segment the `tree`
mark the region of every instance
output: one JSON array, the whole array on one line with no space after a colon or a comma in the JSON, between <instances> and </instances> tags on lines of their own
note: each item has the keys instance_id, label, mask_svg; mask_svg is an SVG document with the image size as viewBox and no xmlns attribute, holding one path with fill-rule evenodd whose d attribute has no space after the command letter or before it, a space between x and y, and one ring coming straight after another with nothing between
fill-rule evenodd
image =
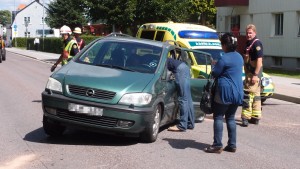
<instances>
[{"instance_id":1,"label":"tree","mask_svg":"<svg viewBox=\"0 0 300 169\"><path fill-rule=\"evenodd\" d=\"M203 25L215 25L216 9L214 5L214 0L190 0L190 9L191 14L195 15L199 17L199 23Z\"/></svg>"},{"instance_id":2,"label":"tree","mask_svg":"<svg viewBox=\"0 0 300 169\"><path fill-rule=\"evenodd\" d=\"M51 1L48 7L47 13L46 22L50 27L55 28L59 28L65 25L69 26L72 30L77 26L82 27L82 26L87 24L87 19L85 15L85 0L55 0Z\"/></svg>"},{"instance_id":3,"label":"tree","mask_svg":"<svg viewBox=\"0 0 300 169\"><path fill-rule=\"evenodd\" d=\"M163 22L168 21L181 22L185 20L188 16L188 12L187 7L188 3L186 1L178 0L118 0L114 1L108 0L87 0L86 2L87 16L93 21L101 20L105 20L107 24L111 25L115 25L119 28L131 28L132 32L136 32L137 26L147 22Z\"/></svg>"},{"instance_id":4,"label":"tree","mask_svg":"<svg viewBox=\"0 0 300 169\"><path fill-rule=\"evenodd\" d=\"M9 24L11 24L11 12L8 10L0 10L0 24L4 25Z\"/></svg>"}]
</instances>

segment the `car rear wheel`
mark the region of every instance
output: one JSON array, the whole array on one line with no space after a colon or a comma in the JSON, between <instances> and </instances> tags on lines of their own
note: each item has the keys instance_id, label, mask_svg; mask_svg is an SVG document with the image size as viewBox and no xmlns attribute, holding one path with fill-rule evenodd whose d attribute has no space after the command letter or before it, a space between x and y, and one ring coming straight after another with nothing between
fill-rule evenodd
<instances>
[{"instance_id":1,"label":"car rear wheel","mask_svg":"<svg viewBox=\"0 0 300 169\"><path fill-rule=\"evenodd\" d=\"M0 49L0 63L2 63L2 49Z\"/></svg>"},{"instance_id":2,"label":"car rear wheel","mask_svg":"<svg viewBox=\"0 0 300 169\"><path fill-rule=\"evenodd\" d=\"M146 127L144 131L141 135L141 140L148 143L151 143L156 141L159 131L160 124L161 120L161 106L157 104L152 115L151 121Z\"/></svg>"},{"instance_id":3,"label":"car rear wheel","mask_svg":"<svg viewBox=\"0 0 300 169\"><path fill-rule=\"evenodd\" d=\"M66 128L63 126L59 125L59 124L49 120L46 116L43 116L43 128L46 134L53 137L57 137L62 135Z\"/></svg>"},{"instance_id":4,"label":"car rear wheel","mask_svg":"<svg viewBox=\"0 0 300 169\"><path fill-rule=\"evenodd\" d=\"M6 51L7 50L3 49L2 58L3 61L7 60L6 59Z\"/></svg>"}]
</instances>

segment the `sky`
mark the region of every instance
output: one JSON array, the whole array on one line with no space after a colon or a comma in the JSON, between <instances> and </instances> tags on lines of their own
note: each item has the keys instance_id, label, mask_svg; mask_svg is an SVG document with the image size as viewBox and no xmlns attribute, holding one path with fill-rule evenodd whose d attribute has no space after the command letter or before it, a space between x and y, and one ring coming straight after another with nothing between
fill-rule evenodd
<instances>
[{"instance_id":1,"label":"sky","mask_svg":"<svg viewBox=\"0 0 300 169\"><path fill-rule=\"evenodd\" d=\"M34 1L35 0L0 0L0 10L4 10L15 11L15 10L20 4L24 4L27 5ZM44 1L45 5L51 3L49 2L53 0L40 0L39 0L42 5L43 1Z\"/></svg>"}]
</instances>

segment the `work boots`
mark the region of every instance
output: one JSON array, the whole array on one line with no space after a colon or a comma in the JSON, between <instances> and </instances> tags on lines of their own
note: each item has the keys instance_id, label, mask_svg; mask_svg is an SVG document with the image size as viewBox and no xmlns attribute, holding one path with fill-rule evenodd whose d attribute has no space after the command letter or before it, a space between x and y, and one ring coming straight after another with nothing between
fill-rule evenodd
<instances>
[{"instance_id":1,"label":"work boots","mask_svg":"<svg viewBox=\"0 0 300 169\"><path fill-rule=\"evenodd\" d=\"M259 123L259 119L253 118L252 118L248 121L252 124L258 125Z\"/></svg>"},{"instance_id":2,"label":"work boots","mask_svg":"<svg viewBox=\"0 0 300 169\"><path fill-rule=\"evenodd\" d=\"M242 117L242 122L241 126L246 127L248 127L249 123L247 119L243 118Z\"/></svg>"}]
</instances>

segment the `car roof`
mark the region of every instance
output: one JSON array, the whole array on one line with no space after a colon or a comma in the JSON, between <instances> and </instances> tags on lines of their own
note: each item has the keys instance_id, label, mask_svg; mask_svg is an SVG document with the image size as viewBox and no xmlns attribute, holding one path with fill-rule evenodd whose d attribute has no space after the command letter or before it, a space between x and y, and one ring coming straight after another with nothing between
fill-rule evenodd
<instances>
[{"instance_id":1,"label":"car roof","mask_svg":"<svg viewBox=\"0 0 300 169\"><path fill-rule=\"evenodd\" d=\"M134 37L116 36L109 36L111 37L99 38L99 39L103 40L112 41L116 41L131 42L142 43L151 45L159 47L161 47L165 44L167 44L167 43L159 41L157 41L146 39L142 39Z\"/></svg>"},{"instance_id":2,"label":"car roof","mask_svg":"<svg viewBox=\"0 0 300 169\"><path fill-rule=\"evenodd\" d=\"M157 27L158 26L170 27L171 28L177 31L184 30L196 30L212 32L216 32L217 31L213 29L206 26L202 25L187 23L183 23L167 22L159 22L155 23L146 23L141 26L146 25L152 25Z\"/></svg>"}]
</instances>

